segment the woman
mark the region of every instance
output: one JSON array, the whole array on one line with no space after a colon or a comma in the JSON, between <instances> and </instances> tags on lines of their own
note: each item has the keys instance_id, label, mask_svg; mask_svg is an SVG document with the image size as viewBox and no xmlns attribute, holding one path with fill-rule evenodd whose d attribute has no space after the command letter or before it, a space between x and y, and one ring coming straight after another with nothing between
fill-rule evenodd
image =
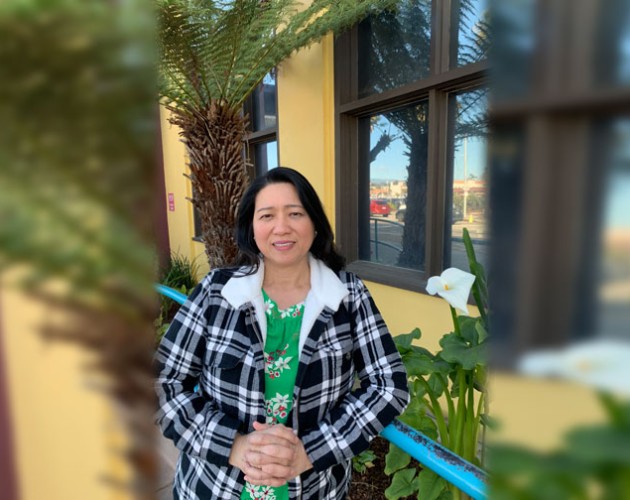
<instances>
[{"instance_id":1,"label":"woman","mask_svg":"<svg viewBox=\"0 0 630 500\"><path fill-rule=\"evenodd\" d=\"M366 287L355 275L342 271L343 259L334 248L332 230L312 185L295 170L280 167L255 180L243 197L239 207L236 234L240 254L237 268L213 270L205 277L176 315L158 350L159 422L165 435L181 450L174 485L175 499L240 499L261 498L344 499L347 494L351 472L351 458L368 447L370 440L403 410L408 400L406 373L391 337Z\"/></svg>"}]
</instances>

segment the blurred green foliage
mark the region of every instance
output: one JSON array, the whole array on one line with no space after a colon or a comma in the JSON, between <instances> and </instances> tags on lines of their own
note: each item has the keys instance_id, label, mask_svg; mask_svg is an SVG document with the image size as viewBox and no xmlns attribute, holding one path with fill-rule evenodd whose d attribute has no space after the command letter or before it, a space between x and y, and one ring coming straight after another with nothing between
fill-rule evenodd
<instances>
[{"instance_id":1,"label":"blurred green foliage","mask_svg":"<svg viewBox=\"0 0 630 500\"><path fill-rule=\"evenodd\" d=\"M199 268L195 260L192 261L186 257L177 253L173 253L170 258L167 264L161 271L159 277L159 282L164 285L174 289L188 296L198 283ZM171 299L165 296L161 296L160 301L160 309L159 314L154 323L157 335L158 343L167 330L174 316L180 305Z\"/></svg>"},{"instance_id":2,"label":"blurred green foliage","mask_svg":"<svg viewBox=\"0 0 630 500\"><path fill-rule=\"evenodd\" d=\"M157 470L152 442L154 398L151 363L154 344L153 322L158 303L152 286L157 267L153 237L156 209L154 204L156 161L155 139L158 120L154 70L152 14L143 0L108 2L92 0L6 0L0 3L0 274L3 286L22 286L44 303L64 322L46 321L39 329L44 338L68 341L92 351L85 375L93 375L87 383L111 396L129 434L123 448L113 450L131 463L133 476L118 486L134 489L143 498L152 491Z\"/></svg>"},{"instance_id":3,"label":"blurred green foliage","mask_svg":"<svg viewBox=\"0 0 630 500\"><path fill-rule=\"evenodd\" d=\"M19 263L29 264L29 286L41 284L48 278L62 278L71 284L75 295L95 295L111 304L123 305L122 295L145 295L155 268L152 240L154 207L153 203L154 143L157 122L151 37L151 15L140 0L112 3L89 0L9 0L0 4L0 123L0 190L0 269Z\"/></svg>"},{"instance_id":4,"label":"blurred green foliage","mask_svg":"<svg viewBox=\"0 0 630 500\"><path fill-rule=\"evenodd\" d=\"M493 474L490 491L491 497L501 500L534 500L569 499L630 500L630 401L617 398L611 394L600 392L599 397L607 417L604 423L580 426L566 432L562 447L546 453L511 444L493 444L488 450L488 462Z\"/></svg>"}]
</instances>

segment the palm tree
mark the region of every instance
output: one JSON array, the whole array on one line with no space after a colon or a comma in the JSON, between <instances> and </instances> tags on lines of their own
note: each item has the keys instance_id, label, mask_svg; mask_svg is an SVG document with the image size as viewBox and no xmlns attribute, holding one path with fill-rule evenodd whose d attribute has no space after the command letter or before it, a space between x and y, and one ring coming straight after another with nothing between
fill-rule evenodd
<instances>
[{"instance_id":1,"label":"palm tree","mask_svg":"<svg viewBox=\"0 0 630 500\"><path fill-rule=\"evenodd\" d=\"M192 203L200 215L202 237L211 269L233 261L237 252L233 231L238 203L245 189L247 181L247 161L243 154L243 143L249 118L241 112L244 103L266 74L294 52L319 40L329 32L338 32L371 13L394 5L397 0L314 0L305 8L299 0L159 0L159 33L161 45L161 93L167 109L173 112L170 121L181 128L180 134L187 149L192 189Z\"/></svg>"}]
</instances>

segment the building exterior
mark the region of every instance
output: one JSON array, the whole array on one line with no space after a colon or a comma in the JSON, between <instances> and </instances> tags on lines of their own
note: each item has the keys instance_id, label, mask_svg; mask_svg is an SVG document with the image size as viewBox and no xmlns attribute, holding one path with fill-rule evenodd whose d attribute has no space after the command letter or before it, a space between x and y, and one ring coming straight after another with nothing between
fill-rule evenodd
<instances>
[{"instance_id":1,"label":"building exterior","mask_svg":"<svg viewBox=\"0 0 630 500\"><path fill-rule=\"evenodd\" d=\"M276 164L296 168L314 184L335 230L337 243L350 261L350 267L366 281L393 335L408 332L418 326L422 331L422 346L437 351L440 337L453 328L449 310L444 300L427 295L424 289L427 278L452 265L465 266L457 241L469 219L455 223L451 204L468 189L469 195L488 196L485 135L471 129L470 119L486 114L487 62L484 57L470 60L473 55L453 46L473 27L460 24L458 30L429 41L432 57L424 61L427 67L399 82L384 82L365 74L366 67L383 72L368 46L378 40L380 26L362 25L336 40L331 36L284 61L275 72L277 112L269 139L277 150L277 158L266 155L264 168ZM593 396L587 389L571 386L561 390L542 382L523 379L511 372L495 373L491 381L491 413L503 422L502 437L525 444L539 443L543 447L558 443L561 428L600 414ZM168 124L168 113L162 109L162 133L167 197L174 202L168 213L170 248L204 265L203 245L194 239L194 213L187 199L192 193L185 177L186 157L175 128ZM370 240L369 218L366 214L370 198L404 198L408 209L417 211L405 224L418 224L424 234L409 241L424 248L421 256L413 255L402 266L396 258L388 262L375 260L374 242ZM418 180L405 165L391 166L417 152L415 147L424 147L418 169L425 178ZM482 230L477 250L485 264L489 264L488 231ZM387 132L389 144L380 149L391 167L379 164L378 142ZM410 16L430 12L430 2L417 2ZM450 17L446 4L433 7L438 20ZM475 223L488 224L487 215L477 211ZM476 22L480 23L486 13L477 3ZM422 118L418 127L410 126L409 115ZM479 111L470 115L458 111L466 106ZM565 412L576 401L580 401L578 412ZM250 160L262 167L250 148ZM393 243L402 246L401 236Z\"/></svg>"},{"instance_id":2,"label":"building exterior","mask_svg":"<svg viewBox=\"0 0 630 500\"><path fill-rule=\"evenodd\" d=\"M506 346L505 360L512 357L509 351L570 341L572 320L591 311L586 299L593 286L581 271L585 262L600 263L589 241L597 241L598 221L589 217L608 195L605 189L592 193L603 181L601 164L591 165L586 137L602 140L601 131L590 132L587 121L601 118L616 123L615 131L627 138L628 122L617 115L630 104L630 73L621 56L628 27L620 24L627 16L614 16L616 8L628 9L620 2L603 12L598 1L583 1L579 10L568 0L554 2L547 16L510 10L506 1L495 15L505 29L503 49L509 48L510 34L520 34L514 45L517 51L545 40L537 56L545 71L535 75L534 98L528 99L522 87L534 65L532 55L497 53L508 91L492 113L500 126L492 176L484 168L487 147L485 125L475 119L487 114L488 65L485 51L463 49L472 38L482 48L485 7L481 2L413 2L404 16L386 17L379 22L364 24L336 40L331 36L284 61L248 109L257 116L246 152L259 172L280 164L298 169L312 182L320 196L351 269L366 281L393 335L421 328L423 347L437 351L440 337L453 328L447 303L424 292L427 279L453 264L462 267L460 229L472 224L497 227L502 238L490 240L487 232L480 230L476 249L503 279L493 287L498 299L511 300L514 313L502 315L493 334ZM102 432L111 422L112 406L83 389L80 368L86 358L67 346L45 347L31 332L46 312L18 293L2 291L0 307L0 382L4 382L8 411L0 415L0 437L11 435L17 489L25 500L126 498L115 490L105 490L99 476L124 471L124 466L108 453L121 442L115 432ZM521 378L513 369L499 366L490 375L490 413L502 423L500 438L539 448L551 448L559 442L562 429L602 417L593 392L582 386ZM197 239L184 149L165 109L160 109L165 205L170 250L196 260L206 272L203 245ZM628 226L624 220L601 238L614 258L601 261L615 270L603 293L622 312L627 289ZM407 215L401 223L393 215L377 222L398 249L393 255L381 252L368 211L370 197L405 200ZM407 20L422 37L407 39L409 61L393 55L396 49L384 37L397 20ZM486 197L495 211L491 214L474 212L475 222L456 220L454 207L465 193ZM585 33L582 42L564 45L566 30ZM461 17L460 6L467 4L471 15ZM544 19L552 25L539 28L534 19ZM596 33L609 33L602 44ZM546 33L557 33L558 40L549 40ZM609 150L599 144L599 157ZM615 154L628 158L624 148Z\"/></svg>"}]
</instances>

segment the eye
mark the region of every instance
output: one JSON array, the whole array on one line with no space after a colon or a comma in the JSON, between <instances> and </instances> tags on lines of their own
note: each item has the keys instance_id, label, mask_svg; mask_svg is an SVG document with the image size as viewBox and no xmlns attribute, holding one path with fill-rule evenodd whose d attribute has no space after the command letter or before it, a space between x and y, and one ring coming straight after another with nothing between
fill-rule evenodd
<instances>
[{"instance_id":1,"label":"eye","mask_svg":"<svg viewBox=\"0 0 630 500\"><path fill-rule=\"evenodd\" d=\"M290 215L292 217L300 217L304 215L304 213L302 212L291 212Z\"/></svg>"},{"instance_id":2,"label":"eye","mask_svg":"<svg viewBox=\"0 0 630 500\"><path fill-rule=\"evenodd\" d=\"M269 213L260 215L259 220L266 220L271 218L271 214L267 214Z\"/></svg>"}]
</instances>

